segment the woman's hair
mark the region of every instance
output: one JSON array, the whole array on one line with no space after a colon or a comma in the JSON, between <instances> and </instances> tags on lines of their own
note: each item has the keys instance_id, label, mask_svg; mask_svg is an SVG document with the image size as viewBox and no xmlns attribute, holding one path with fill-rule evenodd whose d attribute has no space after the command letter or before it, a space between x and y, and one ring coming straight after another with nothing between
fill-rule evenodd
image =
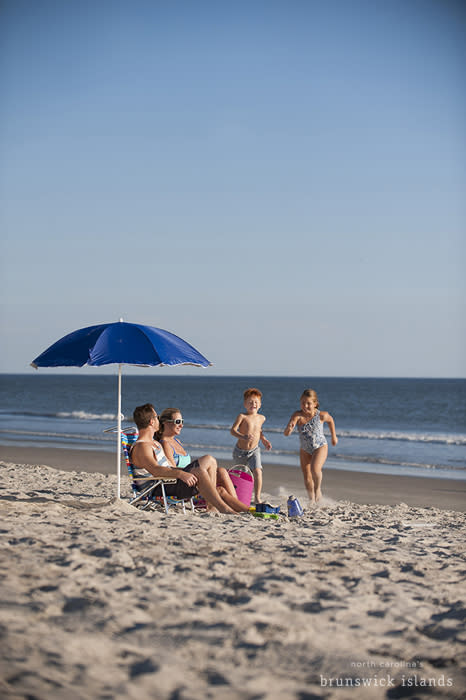
<instances>
[{"instance_id":1,"label":"woman's hair","mask_svg":"<svg viewBox=\"0 0 466 700\"><path fill-rule=\"evenodd\" d=\"M304 399L305 398L309 398L313 400L315 402L316 408L319 408L319 402L317 394L314 390L310 389L306 389L302 394L300 398L300 400Z\"/></svg>"},{"instance_id":2,"label":"woman's hair","mask_svg":"<svg viewBox=\"0 0 466 700\"><path fill-rule=\"evenodd\" d=\"M169 421L173 420L173 415L177 413L181 413L180 409L172 407L173 408L165 408L159 416L159 428L154 435L154 438L158 441L162 440L164 429L164 424Z\"/></svg>"}]
</instances>

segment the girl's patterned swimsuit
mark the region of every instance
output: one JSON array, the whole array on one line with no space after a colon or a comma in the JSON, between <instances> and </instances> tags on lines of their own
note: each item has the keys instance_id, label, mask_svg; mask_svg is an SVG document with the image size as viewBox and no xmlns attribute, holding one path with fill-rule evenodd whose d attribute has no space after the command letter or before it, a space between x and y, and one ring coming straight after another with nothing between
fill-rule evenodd
<instances>
[{"instance_id":1,"label":"girl's patterned swimsuit","mask_svg":"<svg viewBox=\"0 0 466 700\"><path fill-rule=\"evenodd\" d=\"M300 446L302 450L311 454L317 449L327 444L327 441L323 432L323 423L320 419L320 413L318 410L313 418L303 425L298 424L298 429L300 441Z\"/></svg>"}]
</instances>

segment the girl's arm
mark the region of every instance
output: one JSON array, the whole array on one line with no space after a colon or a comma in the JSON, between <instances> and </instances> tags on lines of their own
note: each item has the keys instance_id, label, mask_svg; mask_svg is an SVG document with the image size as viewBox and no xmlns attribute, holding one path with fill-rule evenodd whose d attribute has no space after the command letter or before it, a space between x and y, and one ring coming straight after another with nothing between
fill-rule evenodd
<instances>
[{"instance_id":1,"label":"girl's arm","mask_svg":"<svg viewBox=\"0 0 466 700\"><path fill-rule=\"evenodd\" d=\"M299 412L295 412L291 417L284 431L284 436L288 436L291 434L295 427L297 423L299 416Z\"/></svg>"},{"instance_id":2,"label":"girl's arm","mask_svg":"<svg viewBox=\"0 0 466 700\"><path fill-rule=\"evenodd\" d=\"M328 423L331 435L331 440L334 447L338 443L338 439L336 434L335 425L334 421L331 415L327 412L321 412L320 415L322 421Z\"/></svg>"}]
</instances>

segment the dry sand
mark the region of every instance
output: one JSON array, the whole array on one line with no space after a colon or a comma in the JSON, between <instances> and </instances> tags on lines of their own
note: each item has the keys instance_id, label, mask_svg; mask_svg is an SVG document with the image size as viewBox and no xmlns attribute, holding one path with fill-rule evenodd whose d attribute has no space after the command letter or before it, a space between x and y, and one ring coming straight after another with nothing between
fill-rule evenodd
<instances>
[{"instance_id":1,"label":"dry sand","mask_svg":"<svg viewBox=\"0 0 466 700\"><path fill-rule=\"evenodd\" d=\"M250 515L216 516L198 512L184 515L173 507L169 514L140 512L127 504L128 485L122 478L122 501L115 500L116 484L112 454L0 447L0 697L49 699L120 698L190 700L211 698L309 700L313 698L463 698L466 685L465 483L433 479L383 477L327 470L324 477L324 502L296 520L262 521ZM292 490L306 504L299 469L268 467L264 470L265 494L286 512L286 498Z\"/></svg>"}]
</instances>

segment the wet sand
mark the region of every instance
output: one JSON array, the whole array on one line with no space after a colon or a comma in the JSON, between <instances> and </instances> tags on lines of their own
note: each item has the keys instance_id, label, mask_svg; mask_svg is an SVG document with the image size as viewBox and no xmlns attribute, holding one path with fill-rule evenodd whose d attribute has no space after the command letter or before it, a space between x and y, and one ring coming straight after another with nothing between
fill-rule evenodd
<instances>
[{"instance_id":1,"label":"wet sand","mask_svg":"<svg viewBox=\"0 0 466 700\"><path fill-rule=\"evenodd\" d=\"M456 480L405 476L377 475L353 471L324 468L323 491L325 496L338 500L347 500L361 504L395 505L399 503L422 507L431 506L443 509L466 511L466 480ZM93 450L0 446L0 459L22 464L42 464L66 470L97 472L105 474L116 474L116 454ZM305 501L306 497L301 471L299 467L264 464L264 494L273 497L279 494L282 487ZM230 467L234 463L219 459L219 465ZM126 477L126 469L123 464L121 472L122 479Z\"/></svg>"}]
</instances>

